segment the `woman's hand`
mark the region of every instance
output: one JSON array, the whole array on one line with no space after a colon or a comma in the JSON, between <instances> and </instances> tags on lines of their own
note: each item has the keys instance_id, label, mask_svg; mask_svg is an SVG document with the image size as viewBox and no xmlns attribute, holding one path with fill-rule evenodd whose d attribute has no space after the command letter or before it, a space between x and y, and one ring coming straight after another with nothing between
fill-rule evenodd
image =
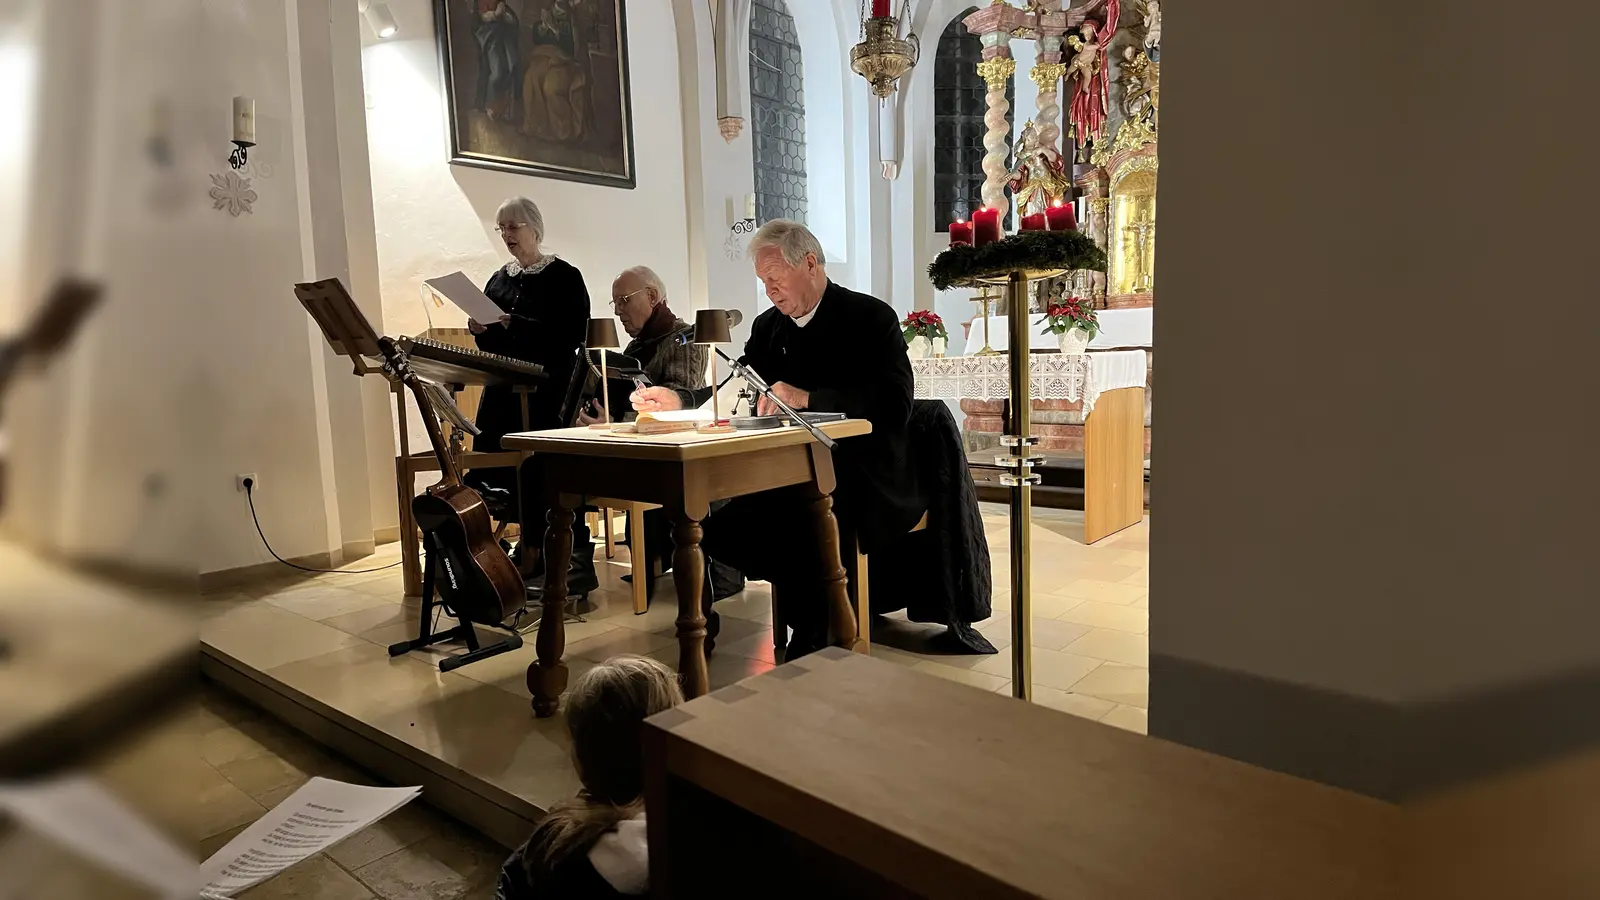
<instances>
[{"instance_id":1,"label":"woman's hand","mask_svg":"<svg viewBox=\"0 0 1600 900\"><path fill-rule=\"evenodd\" d=\"M467 324L469 332L475 335L484 333L486 330L486 326L469 317Z\"/></svg>"},{"instance_id":2,"label":"woman's hand","mask_svg":"<svg viewBox=\"0 0 1600 900\"><path fill-rule=\"evenodd\" d=\"M651 386L637 390L629 397L634 409L640 412L654 412L681 409L681 400L676 391L668 388L656 386Z\"/></svg>"}]
</instances>

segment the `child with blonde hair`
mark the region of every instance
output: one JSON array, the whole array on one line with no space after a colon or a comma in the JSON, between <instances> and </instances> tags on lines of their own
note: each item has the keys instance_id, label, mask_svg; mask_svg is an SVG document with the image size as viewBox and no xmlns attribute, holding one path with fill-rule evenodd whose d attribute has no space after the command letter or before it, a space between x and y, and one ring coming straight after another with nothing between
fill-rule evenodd
<instances>
[{"instance_id":1,"label":"child with blonde hair","mask_svg":"<svg viewBox=\"0 0 1600 900\"><path fill-rule=\"evenodd\" d=\"M675 672L656 660L637 656L615 656L579 676L565 697L565 714L575 767L583 787L577 796L552 808L525 845L513 854L501 871L496 900L559 900L643 895L648 889L648 856L643 805L642 724L645 718L684 702Z\"/></svg>"}]
</instances>

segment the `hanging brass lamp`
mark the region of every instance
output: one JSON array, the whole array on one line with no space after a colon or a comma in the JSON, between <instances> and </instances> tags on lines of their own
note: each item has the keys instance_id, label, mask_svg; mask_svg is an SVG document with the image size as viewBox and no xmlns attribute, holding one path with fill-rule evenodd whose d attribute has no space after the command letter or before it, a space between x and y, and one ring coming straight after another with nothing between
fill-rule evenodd
<instances>
[{"instance_id":1,"label":"hanging brass lamp","mask_svg":"<svg viewBox=\"0 0 1600 900\"><path fill-rule=\"evenodd\" d=\"M863 1L862 40L850 50L851 68L870 83L873 95L885 100L896 91L899 79L911 70L918 60L921 44L915 34L908 34L904 39L899 36L907 4L902 0L899 16L890 15L891 0L872 0L872 10L869 16Z\"/></svg>"}]
</instances>

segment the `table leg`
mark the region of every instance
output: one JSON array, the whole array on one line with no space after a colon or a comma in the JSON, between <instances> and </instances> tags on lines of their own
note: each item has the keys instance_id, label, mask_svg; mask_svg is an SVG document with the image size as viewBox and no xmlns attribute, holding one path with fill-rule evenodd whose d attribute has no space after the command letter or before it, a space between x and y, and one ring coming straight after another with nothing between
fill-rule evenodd
<instances>
[{"instance_id":1,"label":"table leg","mask_svg":"<svg viewBox=\"0 0 1600 900\"><path fill-rule=\"evenodd\" d=\"M702 592L704 588L704 556L699 543L703 532L699 521L680 512L674 527L674 581L679 603L679 613L676 623L680 650L679 671L686 699L701 696L709 691L709 677L704 648L706 620L702 610ZM639 579L639 569L635 568L635 580Z\"/></svg>"},{"instance_id":2,"label":"table leg","mask_svg":"<svg viewBox=\"0 0 1600 900\"><path fill-rule=\"evenodd\" d=\"M634 503L628 507L628 521L631 534L629 548L632 579L632 596L635 615L644 615L648 610L648 591L649 585L654 576L652 561L647 551L644 529L644 510L642 504Z\"/></svg>"},{"instance_id":3,"label":"table leg","mask_svg":"<svg viewBox=\"0 0 1600 900\"><path fill-rule=\"evenodd\" d=\"M536 643L537 658L527 670L527 685L533 697L532 703L535 715L541 718L552 716L558 710L560 697L567 685L568 670L562 659L565 644L564 623L568 570L571 560L575 499L567 495L557 496L548 513L544 545L545 579L542 597L542 608Z\"/></svg>"},{"instance_id":4,"label":"table leg","mask_svg":"<svg viewBox=\"0 0 1600 900\"><path fill-rule=\"evenodd\" d=\"M402 456L396 459L397 502L398 508L398 532L401 545L403 590L404 596L420 596L422 585L420 551L418 532L412 509L414 477L408 457Z\"/></svg>"},{"instance_id":5,"label":"table leg","mask_svg":"<svg viewBox=\"0 0 1600 900\"><path fill-rule=\"evenodd\" d=\"M612 560L615 556L615 537L613 531L613 510L603 507L600 510L600 524L603 530L605 549L605 557Z\"/></svg>"},{"instance_id":6,"label":"table leg","mask_svg":"<svg viewBox=\"0 0 1600 900\"><path fill-rule=\"evenodd\" d=\"M846 571L841 563L839 529L837 520L832 511L832 496L814 481L810 487L810 502L815 540L819 555L818 566L822 576L823 591L828 610L830 639L833 645L856 652L859 638L855 612L850 602Z\"/></svg>"}]
</instances>

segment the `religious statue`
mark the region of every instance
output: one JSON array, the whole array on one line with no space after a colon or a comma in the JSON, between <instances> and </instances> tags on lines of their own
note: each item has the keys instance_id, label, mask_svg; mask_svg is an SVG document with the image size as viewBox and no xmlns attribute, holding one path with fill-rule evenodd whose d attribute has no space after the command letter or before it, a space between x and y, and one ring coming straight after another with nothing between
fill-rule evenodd
<instances>
[{"instance_id":1,"label":"religious statue","mask_svg":"<svg viewBox=\"0 0 1600 900\"><path fill-rule=\"evenodd\" d=\"M1066 171L1065 161L1055 148L1041 145L1033 122L1029 121L1025 125L1013 149L1014 164L1006 182L1019 215L1042 213L1050 205L1070 198L1072 182Z\"/></svg>"},{"instance_id":2,"label":"religious statue","mask_svg":"<svg viewBox=\"0 0 1600 900\"><path fill-rule=\"evenodd\" d=\"M1135 218L1122 228L1122 237L1124 253L1130 265L1127 275L1129 292L1134 293L1150 292L1153 285L1153 249L1155 226L1152 211L1146 206L1137 211Z\"/></svg>"},{"instance_id":3,"label":"religious statue","mask_svg":"<svg viewBox=\"0 0 1600 900\"><path fill-rule=\"evenodd\" d=\"M1152 71L1152 62L1144 51L1129 46L1124 48L1121 75L1123 90L1122 106L1126 119L1130 121L1145 121L1154 119L1156 108L1155 82Z\"/></svg>"},{"instance_id":4,"label":"religious statue","mask_svg":"<svg viewBox=\"0 0 1600 900\"><path fill-rule=\"evenodd\" d=\"M1158 58L1160 42L1161 22L1161 13L1159 0L1141 0L1139 8L1144 20L1145 32L1143 43L1146 53L1153 59Z\"/></svg>"},{"instance_id":5,"label":"religious statue","mask_svg":"<svg viewBox=\"0 0 1600 900\"><path fill-rule=\"evenodd\" d=\"M1103 140L1109 99L1106 69L1106 51L1116 31L1121 0L1107 0L1105 23L1098 25L1090 19L1083 22L1077 35L1070 35L1065 39L1073 54L1065 76L1073 85L1069 113L1080 145Z\"/></svg>"}]
</instances>

